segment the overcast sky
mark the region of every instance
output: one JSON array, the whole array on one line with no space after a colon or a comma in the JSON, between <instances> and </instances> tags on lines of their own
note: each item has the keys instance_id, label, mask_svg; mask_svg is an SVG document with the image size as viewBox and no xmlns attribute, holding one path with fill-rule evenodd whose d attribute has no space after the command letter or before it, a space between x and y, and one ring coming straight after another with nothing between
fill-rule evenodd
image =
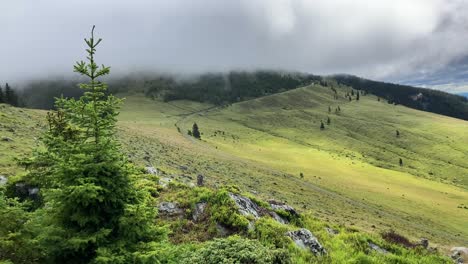
<instances>
[{"instance_id":1,"label":"overcast sky","mask_svg":"<svg viewBox=\"0 0 468 264\"><path fill-rule=\"evenodd\" d=\"M456 67L458 61L467 61L468 51L468 1L462 0L159 0L0 0L0 82L22 79L52 76L71 73L74 61L84 58L84 45L83 38L88 36L91 26L95 23L97 34L104 39L98 50L98 62L111 65L115 73L144 70L187 72L220 71L235 69L278 69L323 74L348 73L381 80L406 80L416 76L420 78L442 71L449 65Z\"/></svg>"}]
</instances>

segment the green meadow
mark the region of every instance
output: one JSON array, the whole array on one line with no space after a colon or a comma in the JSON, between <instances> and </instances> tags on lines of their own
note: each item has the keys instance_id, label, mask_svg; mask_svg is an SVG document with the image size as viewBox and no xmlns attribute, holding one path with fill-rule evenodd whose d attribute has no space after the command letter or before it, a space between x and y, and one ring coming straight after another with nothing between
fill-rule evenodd
<instances>
[{"instance_id":1,"label":"green meadow","mask_svg":"<svg viewBox=\"0 0 468 264\"><path fill-rule=\"evenodd\" d=\"M338 99L334 99L331 88L315 85L221 107L188 101L163 102L159 99L153 100L138 94L119 95L126 98L119 117L118 129L122 146L130 160L138 164L158 168L161 176L194 183L198 174L204 175L210 187L232 184L240 187L243 191L264 199L272 198L287 202L303 212L310 212L314 217L331 223L376 233L392 229L415 240L424 237L443 249L468 243L468 128L468 122L387 103L372 95L361 95L359 101L346 99L345 95L351 88L337 87ZM13 159L31 151L43 127L46 112L14 108L2 105L0 135L11 138L12 142L0 141L0 174L10 176L22 172ZM202 139L198 140L186 135L194 122L199 125ZM321 120L326 128L320 130Z\"/></svg>"}]
</instances>

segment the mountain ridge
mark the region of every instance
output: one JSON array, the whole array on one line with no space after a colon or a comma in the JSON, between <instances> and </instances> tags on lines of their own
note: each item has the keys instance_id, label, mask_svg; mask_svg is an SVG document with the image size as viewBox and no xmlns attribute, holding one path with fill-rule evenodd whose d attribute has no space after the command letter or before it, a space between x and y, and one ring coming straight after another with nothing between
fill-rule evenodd
<instances>
[{"instance_id":1,"label":"mountain ridge","mask_svg":"<svg viewBox=\"0 0 468 264\"><path fill-rule=\"evenodd\" d=\"M313 83L333 86L340 83L356 90L361 89L381 97L392 103L402 104L412 108L446 115L462 119L468 120L468 99L463 97L435 90L369 80L350 75L341 75L323 76L301 73L270 71L255 71L257 72L236 71L225 73L209 73L189 78L183 78L172 75L162 74L131 75L126 77L116 78L109 81L110 92L115 93L136 92L143 93L152 98L161 98L167 101L186 99L220 105L233 103L293 89ZM54 80L50 81L33 81L26 85L22 91L22 105L26 107L48 109L53 108L53 98L63 95L73 97L79 96L80 92L74 81ZM416 97L421 93L420 98Z\"/></svg>"}]
</instances>

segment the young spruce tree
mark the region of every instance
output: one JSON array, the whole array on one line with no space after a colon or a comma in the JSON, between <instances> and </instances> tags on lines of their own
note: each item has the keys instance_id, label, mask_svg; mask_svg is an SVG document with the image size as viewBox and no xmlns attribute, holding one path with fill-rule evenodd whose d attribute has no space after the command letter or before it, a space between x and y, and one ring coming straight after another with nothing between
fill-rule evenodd
<instances>
[{"instance_id":1,"label":"young spruce tree","mask_svg":"<svg viewBox=\"0 0 468 264\"><path fill-rule=\"evenodd\" d=\"M27 162L33 182L39 183L44 197L44 206L38 210L37 215L42 213L47 215L41 224L52 228L43 228L44 234L36 235L44 249L45 262L62 263L87 263L91 262L104 263L125 263L134 262L138 257L139 248L146 242L157 241L162 232L153 225L156 214L151 196L146 192L135 187L137 170L130 165L125 158L115 137L116 118L122 100L110 95L106 95L107 85L98 78L110 74L110 67L98 66L95 60L96 48L102 39L94 39L94 25L89 39L85 39L87 46L87 61L76 62L74 71L88 78L89 82L78 85L85 93L78 100L62 98L56 100L56 112L48 114L49 129L43 139L45 150L37 151L34 157ZM151 259L149 253L145 257Z\"/></svg>"},{"instance_id":2,"label":"young spruce tree","mask_svg":"<svg viewBox=\"0 0 468 264\"><path fill-rule=\"evenodd\" d=\"M197 123L194 123L192 129L192 133L193 137L198 138L196 139L201 139L201 136Z\"/></svg>"}]
</instances>

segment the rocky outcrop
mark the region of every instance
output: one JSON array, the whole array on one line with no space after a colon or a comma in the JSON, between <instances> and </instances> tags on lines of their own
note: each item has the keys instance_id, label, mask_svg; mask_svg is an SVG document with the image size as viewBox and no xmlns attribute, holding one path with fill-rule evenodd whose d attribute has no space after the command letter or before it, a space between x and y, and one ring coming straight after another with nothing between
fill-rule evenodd
<instances>
[{"instance_id":1,"label":"rocky outcrop","mask_svg":"<svg viewBox=\"0 0 468 264\"><path fill-rule=\"evenodd\" d=\"M173 179L166 177L162 177L160 178L159 179L159 183L163 188L167 187L169 183L173 181Z\"/></svg>"},{"instance_id":2,"label":"rocky outcrop","mask_svg":"<svg viewBox=\"0 0 468 264\"><path fill-rule=\"evenodd\" d=\"M466 263L463 261L468 260L468 248L466 247L454 247L450 249L451 253L451 257L455 262L456 263Z\"/></svg>"},{"instance_id":3,"label":"rocky outcrop","mask_svg":"<svg viewBox=\"0 0 468 264\"><path fill-rule=\"evenodd\" d=\"M147 174L155 175L159 175L158 169L151 166L149 166L145 168Z\"/></svg>"},{"instance_id":4,"label":"rocky outcrop","mask_svg":"<svg viewBox=\"0 0 468 264\"><path fill-rule=\"evenodd\" d=\"M378 253L382 254L386 254L390 253L386 250L371 242L368 243L368 244L371 250L372 250Z\"/></svg>"},{"instance_id":5,"label":"rocky outcrop","mask_svg":"<svg viewBox=\"0 0 468 264\"><path fill-rule=\"evenodd\" d=\"M169 202L161 202L158 207L159 213L164 216L175 217L183 217L184 213L184 211L183 209L179 207L177 203Z\"/></svg>"},{"instance_id":6,"label":"rocky outcrop","mask_svg":"<svg viewBox=\"0 0 468 264\"><path fill-rule=\"evenodd\" d=\"M293 216L297 216L299 215L296 210L292 207L284 203L277 201L273 200L269 200L268 202L273 210L281 210L285 211L289 213Z\"/></svg>"},{"instance_id":7,"label":"rocky outcrop","mask_svg":"<svg viewBox=\"0 0 468 264\"><path fill-rule=\"evenodd\" d=\"M8 178L4 177L6 176L0 175L0 186L3 185L4 185L8 182Z\"/></svg>"},{"instance_id":8,"label":"rocky outcrop","mask_svg":"<svg viewBox=\"0 0 468 264\"><path fill-rule=\"evenodd\" d=\"M270 214L270 216L278 222L282 224L288 224L289 222L288 220L282 217L275 212L273 211L268 213Z\"/></svg>"},{"instance_id":9,"label":"rocky outcrop","mask_svg":"<svg viewBox=\"0 0 468 264\"><path fill-rule=\"evenodd\" d=\"M207 205L207 203L205 202L199 202L201 203L196 203L195 206L192 216L192 219L196 222L202 219L203 219L205 210Z\"/></svg>"},{"instance_id":10,"label":"rocky outcrop","mask_svg":"<svg viewBox=\"0 0 468 264\"><path fill-rule=\"evenodd\" d=\"M261 207L260 207L250 199L246 197L242 196L238 194L228 193L231 198L236 204L238 208L239 213L245 216L252 216L256 219L260 218L260 216L264 215L264 213Z\"/></svg>"},{"instance_id":11,"label":"rocky outcrop","mask_svg":"<svg viewBox=\"0 0 468 264\"><path fill-rule=\"evenodd\" d=\"M297 246L305 249L309 249L314 255L325 255L328 253L327 252L319 242L318 239L307 229L304 228L294 231L287 232L286 235L290 237L295 243Z\"/></svg>"}]
</instances>

